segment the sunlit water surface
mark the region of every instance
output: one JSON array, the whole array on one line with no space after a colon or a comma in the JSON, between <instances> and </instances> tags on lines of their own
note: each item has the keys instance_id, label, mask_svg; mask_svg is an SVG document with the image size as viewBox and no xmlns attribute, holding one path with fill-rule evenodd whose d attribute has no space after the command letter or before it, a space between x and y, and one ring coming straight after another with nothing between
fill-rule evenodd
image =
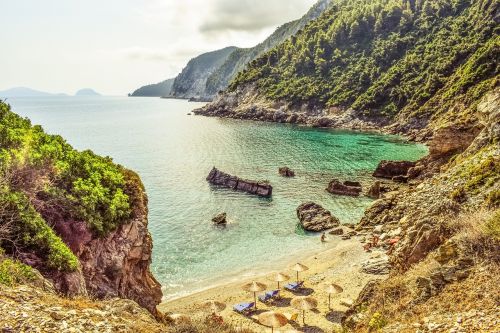
<instances>
[{"instance_id":1,"label":"sunlit water surface","mask_svg":"<svg viewBox=\"0 0 500 333\"><path fill-rule=\"evenodd\" d=\"M77 149L91 149L99 154L112 156L115 161L138 172L146 187L149 198L149 226L154 242L152 270L163 286L166 300L210 286L231 276L251 275L258 270L269 268L293 256L320 250L321 245L316 235L305 234L297 228L296 208L302 202L312 200L330 210L344 223L356 223L369 203L370 199L333 196L325 191L326 184L333 178L370 181L370 175L380 160L416 160L427 153L425 146L408 143L397 137L344 131L315 129L279 124L209 118L186 115L200 104L183 101L151 98L107 97L95 98L58 97L54 98L21 98L8 100L14 111L31 119L34 124L41 124L47 132L61 135ZM272 200L212 187L204 180L213 166L232 174L251 179L269 180L274 187ZM231 224L225 229L213 228L211 218L219 212L227 212ZM281 166L288 166L296 172L297 177L288 179L278 176L277 169Z\"/></svg>"}]
</instances>

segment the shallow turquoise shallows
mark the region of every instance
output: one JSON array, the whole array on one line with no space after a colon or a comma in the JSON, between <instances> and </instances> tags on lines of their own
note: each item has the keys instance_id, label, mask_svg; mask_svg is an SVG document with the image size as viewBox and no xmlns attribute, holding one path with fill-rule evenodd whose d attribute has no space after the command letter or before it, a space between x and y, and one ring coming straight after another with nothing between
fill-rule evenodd
<instances>
[{"instance_id":1,"label":"shallow turquoise shallows","mask_svg":"<svg viewBox=\"0 0 500 333\"><path fill-rule=\"evenodd\" d=\"M154 239L153 272L164 287L165 297L169 299L204 288L235 276L246 276L268 269L295 256L313 252L322 248L317 235L306 234L297 229L296 207L303 202L312 200L330 210L344 223L356 223L369 203L370 199L333 196L324 190L332 178L355 180L368 184L372 181L370 175L380 160L416 160L428 152L424 146L407 143L398 137L330 130L322 130L277 124L207 118L187 115L190 110L201 105L184 101L149 98L90 98L58 97L54 98L30 98L8 99L14 111L31 119L33 123L43 125L47 132L60 134L78 149L91 149L99 154L112 156L115 161L138 172L146 186L149 197L149 227ZM213 166L242 178L269 180L274 188L272 199L266 199L212 187L204 180ZM227 212L230 224L225 230L212 227L211 218L219 212ZM277 171L279 166L288 166L296 172L296 178L281 178Z\"/></svg>"}]
</instances>

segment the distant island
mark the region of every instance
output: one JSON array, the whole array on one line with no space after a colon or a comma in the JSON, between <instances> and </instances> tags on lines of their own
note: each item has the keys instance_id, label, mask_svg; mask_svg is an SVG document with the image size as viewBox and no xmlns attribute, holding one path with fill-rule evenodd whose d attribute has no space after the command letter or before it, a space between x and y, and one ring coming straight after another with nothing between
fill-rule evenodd
<instances>
[{"instance_id":1,"label":"distant island","mask_svg":"<svg viewBox=\"0 0 500 333\"><path fill-rule=\"evenodd\" d=\"M0 91L0 98L19 97L38 97L59 96L68 96L65 94L55 94L41 91L25 87L15 87L2 91Z\"/></svg>"},{"instance_id":2,"label":"distant island","mask_svg":"<svg viewBox=\"0 0 500 333\"><path fill-rule=\"evenodd\" d=\"M98 93L94 90L89 88L79 89L75 94L75 96L102 96L102 95Z\"/></svg>"},{"instance_id":3,"label":"distant island","mask_svg":"<svg viewBox=\"0 0 500 333\"><path fill-rule=\"evenodd\" d=\"M51 93L38 90L26 87L14 87L6 90L0 91L0 99L20 97L53 97L62 96L69 97L70 95L63 93ZM75 96L103 96L94 90L89 88L79 89L75 94Z\"/></svg>"}]
</instances>

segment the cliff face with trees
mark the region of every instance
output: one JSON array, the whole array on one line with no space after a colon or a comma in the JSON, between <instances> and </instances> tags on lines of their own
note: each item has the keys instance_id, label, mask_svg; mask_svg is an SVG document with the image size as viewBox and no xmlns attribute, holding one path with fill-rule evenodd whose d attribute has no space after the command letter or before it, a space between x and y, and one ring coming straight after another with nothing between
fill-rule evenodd
<instances>
[{"instance_id":1,"label":"cliff face with trees","mask_svg":"<svg viewBox=\"0 0 500 333\"><path fill-rule=\"evenodd\" d=\"M397 128L407 132L411 129L422 129L429 125L439 126L448 121L467 123L474 120L473 112L478 101L485 93L497 85L499 48L498 29L498 2L457 0L453 1L424 0L420 1L385 0L371 1L335 1L329 10L299 33L252 62L233 81L226 92L202 112L209 115L218 113L241 118L270 118L277 117L279 121L300 122L308 121L297 115L327 117L325 123L337 121L344 117L380 124L397 124ZM296 112L296 116L286 117L280 112Z\"/></svg>"},{"instance_id":2,"label":"cliff face with trees","mask_svg":"<svg viewBox=\"0 0 500 333\"><path fill-rule=\"evenodd\" d=\"M152 240L147 228L147 198L139 177L133 172L113 163L109 157L100 157L89 151L77 152L59 136L45 134L40 126L32 126L30 122L12 113L6 103L0 101L0 248L2 253L38 270L53 283L56 290L68 295L91 295L99 297L121 297L135 300L154 314L162 295L159 284L148 270L151 260Z\"/></svg>"}]
</instances>

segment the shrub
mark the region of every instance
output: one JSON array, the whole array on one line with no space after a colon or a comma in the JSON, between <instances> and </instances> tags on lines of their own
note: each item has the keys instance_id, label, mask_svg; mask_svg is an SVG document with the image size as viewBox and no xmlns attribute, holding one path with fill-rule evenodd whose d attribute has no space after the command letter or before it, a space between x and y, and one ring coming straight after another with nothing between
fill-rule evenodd
<instances>
[{"instance_id":1,"label":"shrub","mask_svg":"<svg viewBox=\"0 0 500 333\"><path fill-rule=\"evenodd\" d=\"M17 284L26 283L35 280L36 276L32 268L29 266L19 262L19 261L8 258L2 259L0 255L0 283L8 286L12 286Z\"/></svg>"}]
</instances>

